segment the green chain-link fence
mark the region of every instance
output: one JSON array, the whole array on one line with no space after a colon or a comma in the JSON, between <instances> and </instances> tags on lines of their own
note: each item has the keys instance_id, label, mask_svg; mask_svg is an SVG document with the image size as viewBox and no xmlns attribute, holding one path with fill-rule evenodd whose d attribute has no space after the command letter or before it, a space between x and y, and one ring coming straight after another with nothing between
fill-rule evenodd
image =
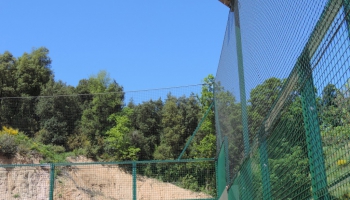
<instances>
[{"instance_id":1,"label":"green chain-link fence","mask_svg":"<svg viewBox=\"0 0 350 200\"><path fill-rule=\"evenodd\" d=\"M196 159L196 160L142 161L138 161L91 163L63 163L49 164L3 165L0 166L0 188L1 199L31 199L35 200L44 199L106 199L208 199L206 200L215 199L216 182L215 163L214 159Z\"/></svg>"},{"instance_id":2,"label":"green chain-link fence","mask_svg":"<svg viewBox=\"0 0 350 200\"><path fill-rule=\"evenodd\" d=\"M220 198L237 199L350 199L350 145L350 74L349 1L336 0L320 1L252 1L232 1L231 9L215 84L215 104L217 139L219 160L218 166L226 172L218 182L218 194ZM227 149L225 155L219 150ZM222 183L223 176L227 182Z\"/></svg>"}]
</instances>

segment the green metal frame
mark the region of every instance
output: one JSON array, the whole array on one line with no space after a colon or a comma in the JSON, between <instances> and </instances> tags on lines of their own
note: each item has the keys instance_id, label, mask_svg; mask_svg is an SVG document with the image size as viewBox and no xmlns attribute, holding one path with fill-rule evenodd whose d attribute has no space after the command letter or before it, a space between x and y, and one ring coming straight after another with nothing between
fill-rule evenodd
<instances>
[{"instance_id":1,"label":"green metal frame","mask_svg":"<svg viewBox=\"0 0 350 200\"><path fill-rule=\"evenodd\" d=\"M53 164L48 165L50 166L50 183L49 198L51 200L53 200L54 195L54 191L55 175L55 165Z\"/></svg>"},{"instance_id":2,"label":"green metal frame","mask_svg":"<svg viewBox=\"0 0 350 200\"><path fill-rule=\"evenodd\" d=\"M271 191L270 176L268 159L267 146L266 135L264 131L264 129L263 128L259 134L259 144L260 162L261 174L262 178L263 194L263 198L264 200L268 200L271 199Z\"/></svg>"},{"instance_id":3,"label":"green metal frame","mask_svg":"<svg viewBox=\"0 0 350 200\"><path fill-rule=\"evenodd\" d=\"M305 51L300 57L298 61L297 68L299 77L299 81L301 92L302 110L303 114L304 124L306 135L306 141L308 153L310 171L311 175L312 193L314 199L331 199L328 193L327 182L327 178L325 168L321 136L320 131L317 109L314 85L313 81L312 72L308 51Z\"/></svg>"},{"instance_id":4,"label":"green metal frame","mask_svg":"<svg viewBox=\"0 0 350 200\"><path fill-rule=\"evenodd\" d=\"M220 197L225 189L226 189L227 184L226 179L227 179L226 168L227 168L226 163L226 148L224 143L222 143L220 147L220 151L218 155L217 162L217 172L216 170L217 178L217 195L219 199Z\"/></svg>"},{"instance_id":5,"label":"green metal frame","mask_svg":"<svg viewBox=\"0 0 350 200\"><path fill-rule=\"evenodd\" d=\"M240 97L242 116L243 135L244 147L244 155L247 159L247 166L245 167L243 172L246 176L244 181L247 189L247 199L253 199L254 193L254 189L250 186L254 185L252 184L251 161L249 158L250 150L250 144L248 124L248 115L246 101L245 79L244 74L243 58L242 45L241 37L240 22L238 0L233 1L233 8L231 4L231 11L233 10L235 22L236 47L237 54L238 68L239 79Z\"/></svg>"},{"instance_id":6,"label":"green metal frame","mask_svg":"<svg viewBox=\"0 0 350 200\"><path fill-rule=\"evenodd\" d=\"M132 185L133 191L132 189L133 193L133 200L136 200L137 198L137 173L136 162L133 162L132 165Z\"/></svg>"},{"instance_id":7,"label":"green metal frame","mask_svg":"<svg viewBox=\"0 0 350 200\"><path fill-rule=\"evenodd\" d=\"M243 137L244 143L244 156L248 156L250 149L249 135L248 128L248 117L246 101L245 79L244 77L243 58L242 46L241 37L240 25L239 14L238 1L233 2L235 3L233 11L234 11L235 23L236 46L237 56L238 66L239 82L240 94L240 98L242 114Z\"/></svg>"}]
</instances>

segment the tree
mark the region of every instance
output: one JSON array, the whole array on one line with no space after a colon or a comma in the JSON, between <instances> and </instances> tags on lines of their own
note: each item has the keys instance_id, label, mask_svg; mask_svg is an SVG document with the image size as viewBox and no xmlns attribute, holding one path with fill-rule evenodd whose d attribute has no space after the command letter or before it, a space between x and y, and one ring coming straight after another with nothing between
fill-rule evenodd
<instances>
[{"instance_id":1,"label":"tree","mask_svg":"<svg viewBox=\"0 0 350 200\"><path fill-rule=\"evenodd\" d=\"M33 135L38 129L38 125L35 113L35 106L37 99L33 96L38 96L47 82L52 78L53 74L50 68L51 60L48 55L49 51L44 47L35 49L30 53L24 53L20 58L16 59L8 52L1 56L1 62L0 66L4 76L1 76L2 88L0 92L3 95L10 97L18 97L11 99L2 99L1 106L1 123L20 129L29 135ZM20 97L26 97L24 98L18 98Z\"/></svg>"},{"instance_id":2,"label":"tree","mask_svg":"<svg viewBox=\"0 0 350 200\"><path fill-rule=\"evenodd\" d=\"M129 134L130 139L132 144L141 149L139 160L149 160L153 159L153 153L160 142L160 134L162 130L161 122L162 116L163 103L161 99L159 99L156 101L150 100L136 106L131 103L129 103L128 107L133 108L134 111L130 117L133 129Z\"/></svg>"},{"instance_id":3,"label":"tree","mask_svg":"<svg viewBox=\"0 0 350 200\"><path fill-rule=\"evenodd\" d=\"M81 79L83 80L80 80L76 88L75 89L76 93L79 94L78 100L79 98L80 106L82 111L86 109L92 101L93 100L93 96L90 91L89 86L89 80L85 79Z\"/></svg>"},{"instance_id":4,"label":"tree","mask_svg":"<svg viewBox=\"0 0 350 200\"><path fill-rule=\"evenodd\" d=\"M241 105L237 102L235 97L232 93L221 86L218 83L215 88L215 108L217 116L216 115L217 146L220 147L224 141L225 138L228 142L228 152L229 168L230 174L235 174L238 170L242 161L244 155L243 136L243 129L241 119Z\"/></svg>"},{"instance_id":5,"label":"tree","mask_svg":"<svg viewBox=\"0 0 350 200\"><path fill-rule=\"evenodd\" d=\"M101 71L97 76L93 76L89 78L87 85L90 93L93 97L91 102L89 102L82 114L81 124L80 128L82 133L86 135L90 143L88 147L88 151L90 156L94 157L103 153L104 139L107 130L112 129L113 123L107 118L112 114L117 113L121 111L123 106L124 94L123 89L115 80L111 80L109 76L105 71Z\"/></svg>"},{"instance_id":6,"label":"tree","mask_svg":"<svg viewBox=\"0 0 350 200\"><path fill-rule=\"evenodd\" d=\"M331 106L336 104L335 100L338 95L339 95L339 91L334 84L327 84L325 88L323 89L322 96L322 104L324 107Z\"/></svg>"},{"instance_id":7,"label":"tree","mask_svg":"<svg viewBox=\"0 0 350 200\"><path fill-rule=\"evenodd\" d=\"M270 126L265 134L267 135L267 151L269 160L270 178L272 189L274 191L279 191L275 195L283 199L297 199L311 195L309 190L300 190L301 187L306 188L310 188L311 184L309 176L310 174L310 170L308 160L308 152L305 127L304 122L301 96L299 94L299 88L294 88L289 97L285 99L284 106L278 111L279 113L276 118ZM293 191L297 191L301 191L297 193L293 193ZM287 188L289 192L285 192ZM266 131L266 127L261 127L265 129Z\"/></svg>"},{"instance_id":8,"label":"tree","mask_svg":"<svg viewBox=\"0 0 350 200\"><path fill-rule=\"evenodd\" d=\"M131 123L129 117L134 111L128 107L124 107L122 112L113 114L109 118L109 120L114 121L115 125L111 129L106 132L106 136L105 143L106 144L105 149L108 154L108 157L112 157L112 159L117 161L124 160L137 160L137 155L141 149L132 145L127 135L130 131L131 127Z\"/></svg>"},{"instance_id":9,"label":"tree","mask_svg":"<svg viewBox=\"0 0 350 200\"><path fill-rule=\"evenodd\" d=\"M168 93L167 99L165 102L162 112L162 119L161 123L163 128L160 138L160 145L156 149L154 153L154 159L174 159L178 157L182 151L188 138L192 134L196 127L198 120L198 112L199 108L196 100L194 94L187 98L185 96L178 98L175 97Z\"/></svg>"},{"instance_id":10,"label":"tree","mask_svg":"<svg viewBox=\"0 0 350 200\"><path fill-rule=\"evenodd\" d=\"M50 80L54 73L50 70L51 60L48 55L49 51L46 47L40 47L42 48L35 49L29 54L25 53L20 57L18 59L17 69L15 74L15 78L17 86L16 90L23 96L38 96L40 93L42 87Z\"/></svg>"},{"instance_id":11,"label":"tree","mask_svg":"<svg viewBox=\"0 0 350 200\"><path fill-rule=\"evenodd\" d=\"M214 100L214 75L210 74L204 78L200 97L196 96L199 100L200 109L198 113L198 119L200 120L208 111L208 113L201 126L195 138L191 147L191 156L198 158L211 158L215 157L216 149L216 140L215 123L214 106L209 109ZM200 122L198 120L197 124Z\"/></svg>"},{"instance_id":12,"label":"tree","mask_svg":"<svg viewBox=\"0 0 350 200\"><path fill-rule=\"evenodd\" d=\"M63 145L61 146L67 147L67 139L69 135L73 134L76 128L81 117L81 111L79 107L78 97L74 95L74 88L65 84L61 81L55 82L52 79L41 92L41 96L46 96L39 98L36 108L36 115L40 118L41 139L43 143L48 144Z\"/></svg>"},{"instance_id":13,"label":"tree","mask_svg":"<svg viewBox=\"0 0 350 200\"><path fill-rule=\"evenodd\" d=\"M4 54L0 55L0 126L7 125L12 125L13 127L13 117L15 113L13 109L18 106L17 105L16 100L12 99L4 98L5 97L14 97L17 95L16 92L16 87L15 83L14 74L16 70L16 61L17 61L10 52L6 51Z\"/></svg>"},{"instance_id":14,"label":"tree","mask_svg":"<svg viewBox=\"0 0 350 200\"><path fill-rule=\"evenodd\" d=\"M5 97L12 97L16 95L15 92L15 83L14 74L16 70L16 60L10 52L6 51L4 54L0 55L0 98Z\"/></svg>"},{"instance_id":15,"label":"tree","mask_svg":"<svg viewBox=\"0 0 350 200\"><path fill-rule=\"evenodd\" d=\"M343 115L347 112L346 103L346 99L345 97L336 86L332 84L328 84L323 90L322 92L322 96L321 115L321 122L323 125L323 127L334 127L341 126L345 124L346 124L346 119L344 119Z\"/></svg>"},{"instance_id":16,"label":"tree","mask_svg":"<svg viewBox=\"0 0 350 200\"><path fill-rule=\"evenodd\" d=\"M251 90L250 94L250 98L248 102L250 102L250 106L248 107L249 129L250 137L253 138L258 132L265 118L268 115L271 108L277 99L280 92L282 88L284 81L274 77L266 80L261 84Z\"/></svg>"}]
</instances>

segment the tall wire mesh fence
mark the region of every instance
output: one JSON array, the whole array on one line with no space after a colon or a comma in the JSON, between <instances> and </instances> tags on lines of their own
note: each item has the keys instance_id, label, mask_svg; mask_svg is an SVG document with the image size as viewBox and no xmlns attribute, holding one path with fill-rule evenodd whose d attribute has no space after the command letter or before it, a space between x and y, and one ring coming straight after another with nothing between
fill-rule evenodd
<instances>
[{"instance_id":1,"label":"tall wire mesh fence","mask_svg":"<svg viewBox=\"0 0 350 200\"><path fill-rule=\"evenodd\" d=\"M215 111L217 135L218 155L223 148L225 159L219 159L218 165L225 174L228 199L350 199L349 185L350 169L349 127L350 123L350 74L349 1L336 0L308 1L248 1L232 1L220 61L215 80ZM219 193L225 191L220 183Z\"/></svg>"}]
</instances>

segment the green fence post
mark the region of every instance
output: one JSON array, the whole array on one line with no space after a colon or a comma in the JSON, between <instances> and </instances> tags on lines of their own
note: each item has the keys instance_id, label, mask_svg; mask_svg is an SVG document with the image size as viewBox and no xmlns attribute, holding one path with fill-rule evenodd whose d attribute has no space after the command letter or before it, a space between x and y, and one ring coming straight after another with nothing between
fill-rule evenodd
<instances>
[{"instance_id":1,"label":"green fence post","mask_svg":"<svg viewBox=\"0 0 350 200\"><path fill-rule=\"evenodd\" d=\"M219 199L220 195L219 197L219 189L218 184L219 180L218 173L218 162L219 158L218 160L219 155L217 155L217 158L215 160L215 169L216 183L216 199Z\"/></svg>"},{"instance_id":2,"label":"green fence post","mask_svg":"<svg viewBox=\"0 0 350 200\"><path fill-rule=\"evenodd\" d=\"M270 176L268 160L267 147L267 145L265 131L264 132L263 128L259 134L259 138L260 146L259 144L260 162L261 172L262 178L263 198L264 200L268 200L271 199L271 193Z\"/></svg>"},{"instance_id":3,"label":"green fence post","mask_svg":"<svg viewBox=\"0 0 350 200\"><path fill-rule=\"evenodd\" d=\"M235 23L236 46L238 66L239 82L240 94L240 98L242 114L243 137L244 145L244 155L246 159L248 159L247 167L245 170L247 179L245 183L248 188L247 193L247 199L253 199L254 195L254 191L252 179L251 165L251 161L249 157L250 155L250 143L248 125L248 115L246 101L246 96L245 83L243 63L243 55L242 48L241 33L240 24L239 9L238 0L231 0L231 5L233 2L233 8ZM231 7L232 9L232 4Z\"/></svg>"},{"instance_id":4,"label":"green fence post","mask_svg":"<svg viewBox=\"0 0 350 200\"><path fill-rule=\"evenodd\" d=\"M238 66L239 82L240 94L240 98L242 114L243 137L244 143L244 156L248 156L250 149L249 135L248 128L248 118L246 101L245 80L244 75L243 60L242 45L241 38L240 23L239 16L238 1L235 1L234 9L235 27L236 43L236 47Z\"/></svg>"},{"instance_id":5,"label":"green fence post","mask_svg":"<svg viewBox=\"0 0 350 200\"><path fill-rule=\"evenodd\" d=\"M54 193L54 189L55 175L54 176L55 170L55 166L52 162L50 165L50 178L49 193L49 199L52 200L53 200Z\"/></svg>"},{"instance_id":6,"label":"green fence post","mask_svg":"<svg viewBox=\"0 0 350 200\"><path fill-rule=\"evenodd\" d=\"M226 172L225 170L226 178L226 186L228 186L230 182L231 178L230 180L230 168L229 153L228 139L225 135L224 140L224 141L223 145L224 143L225 157L225 166Z\"/></svg>"},{"instance_id":7,"label":"green fence post","mask_svg":"<svg viewBox=\"0 0 350 200\"><path fill-rule=\"evenodd\" d=\"M217 158L217 194L219 199L223 194L225 189L227 185L226 168L226 156L225 149L226 151L225 145L223 142L222 145L220 147L220 151Z\"/></svg>"},{"instance_id":8,"label":"green fence post","mask_svg":"<svg viewBox=\"0 0 350 200\"><path fill-rule=\"evenodd\" d=\"M327 187L327 180L324 161L322 145L322 140L321 136L317 111L314 82L313 84L312 70L310 62L309 52L306 49L301 55L298 60L297 66L298 76L298 80L301 92L302 110L305 131L306 135L306 139L311 177L312 191L313 199L322 199L326 200L330 199Z\"/></svg>"},{"instance_id":9,"label":"green fence post","mask_svg":"<svg viewBox=\"0 0 350 200\"><path fill-rule=\"evenodd\" d=\"M132 165L132 180L133 196L133 200L134 200L138 199L136 198L137 196L137 185L136 180L137 182L136 171L137 173L136 168L136 162L133 162Z\"/></svg>"}]
</instances>

